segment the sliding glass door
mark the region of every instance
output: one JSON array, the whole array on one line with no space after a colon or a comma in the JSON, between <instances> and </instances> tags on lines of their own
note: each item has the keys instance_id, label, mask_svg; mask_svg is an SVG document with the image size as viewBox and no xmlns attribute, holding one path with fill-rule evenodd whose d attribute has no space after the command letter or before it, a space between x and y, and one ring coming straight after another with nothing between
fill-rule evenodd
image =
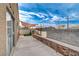
<instances>
[{"instance_id":1,"label":"sliding glass door","mask_svg":"<svg viewBox=\"0 0 79 59\"><path fill-rule=\"evenodd\" d=\"M7 25L6 23L7 27L6 25L7 30L7 34L6 45L7 51L7 55L10 55L13 45L13 39L14 35L13 24L13 20L10 13L7 11L6 14L6 19L7 23L6 21Z\"/></svg>"}]
</instances>

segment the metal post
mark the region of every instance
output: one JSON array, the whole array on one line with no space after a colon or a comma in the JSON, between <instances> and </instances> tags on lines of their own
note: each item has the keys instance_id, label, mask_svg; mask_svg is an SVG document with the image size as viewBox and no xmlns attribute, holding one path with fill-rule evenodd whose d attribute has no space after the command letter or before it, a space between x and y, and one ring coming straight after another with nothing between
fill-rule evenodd
<instances>
[{"instance_id":1,"label":"metal post","mask_svg":"<svg viewBox=\"0 0 79 59\"><path fill-rule=\"evenodd\" d=\"M69 17L67 16L66 20L67 18L67 30L69 30Z\"/></svg>"}]
</instances>

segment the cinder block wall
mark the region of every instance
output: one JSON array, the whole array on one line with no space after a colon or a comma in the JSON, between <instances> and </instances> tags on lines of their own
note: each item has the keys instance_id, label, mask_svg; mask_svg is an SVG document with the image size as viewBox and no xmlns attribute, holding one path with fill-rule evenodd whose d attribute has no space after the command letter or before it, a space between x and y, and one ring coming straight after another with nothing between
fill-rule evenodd
<instances>
[{"instance_id":1,"label":"cinder block wall","mask_svg":"<svg viewBox=\"0 0 79 59\"><path fill-rule=\"evenodd\" d=\"M36 35L34 33L33 37L47 45L55 50L65 56L79 56L79 47L73 46L59 41L53 39L41 37L42 36Z\"/></svg>"},{"instance_id":2,"label":"cinder block wall","mask_svg":"<svg viewBox=\"0 0 79 59\"><path fill-rule=\"evenodd\" d=\"M5 12L6 12L5 4L1 4L0 2L0 55L6 55L6 16Z\"/></svg>"}]
</instances>

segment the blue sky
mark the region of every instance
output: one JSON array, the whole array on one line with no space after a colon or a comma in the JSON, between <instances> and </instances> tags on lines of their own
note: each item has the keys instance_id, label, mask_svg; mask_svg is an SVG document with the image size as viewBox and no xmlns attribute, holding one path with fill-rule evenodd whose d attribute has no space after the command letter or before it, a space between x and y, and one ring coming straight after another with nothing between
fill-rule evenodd
<instances>
[{"instance_id":1,"label":"blue sky","mask_svg":"<svg viewBox=\"0 0 79 59\"><path fill-rule=\"evenodd\" d=\"M79 4L77 3L69 3L71 4L67 3L19 3L19 14L20 20L26 22L34 24L41 24L39 23L48 24L54 26L56 25L67 24L67 17L69 17L69 23L72 24L79 24Z\"/></svg>"}]
</instances>

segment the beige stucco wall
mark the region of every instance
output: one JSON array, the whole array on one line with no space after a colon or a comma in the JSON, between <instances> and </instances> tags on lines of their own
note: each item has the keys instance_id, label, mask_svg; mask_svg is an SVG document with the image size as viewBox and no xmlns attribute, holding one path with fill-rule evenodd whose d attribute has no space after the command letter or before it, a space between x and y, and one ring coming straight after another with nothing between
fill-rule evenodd
<instances>
[{"instance_id":1,"label":"beige stucco wall","mask_svg":"<svg viewBox=\"0 0 79 59\"><path fill-rule=\"evenodd\" d=\"M14 35L14 43L16 43L17 40L18 39L17 25L18 25L18 19L19 19L18 8L17 8L18 7L18 4L14 3L11 4L11 3L8 3L6 4L6 3L3 4L3 3L0 3L0 56L4 55L3 56L6 55L6 12L7 12L7 8L8 8L8 9L13 17L14 19L13 20L14 20L14 30L15 30L15 32L14 31L15 35ZM6 7L7 7L7 8Z\"/></svg>"},{"instance_id":2,"label":"beige stucco wall","mask_svg":"<svg viewBox=\"0 0 79 59\"><path fill-rule=\"evenodd\" d=\"M0 4L0 55L5 55L6 53L6 22L5 11L6 11L5 6L4 4Z\"/></svg>"},{"instance_id":3,"label":"beige stucco wall","mask_svg":"<svg viewBox=\"0 0 79 59\"><path fill-rule=\"evenodd\" d=\"M15 36L14 34L15 38L14 41L16 45L16 41L17 42L19 35L18 37L19 32L18 34L18 28L19 18L18 5L19 4L13 3L9 5L11 5L11 8L10 8L12 12L12 14L14 18L14 28L15 34L14 32ZM8 5L8 7L9 7L9 6Z\"/></svg>"}]
</instances>

